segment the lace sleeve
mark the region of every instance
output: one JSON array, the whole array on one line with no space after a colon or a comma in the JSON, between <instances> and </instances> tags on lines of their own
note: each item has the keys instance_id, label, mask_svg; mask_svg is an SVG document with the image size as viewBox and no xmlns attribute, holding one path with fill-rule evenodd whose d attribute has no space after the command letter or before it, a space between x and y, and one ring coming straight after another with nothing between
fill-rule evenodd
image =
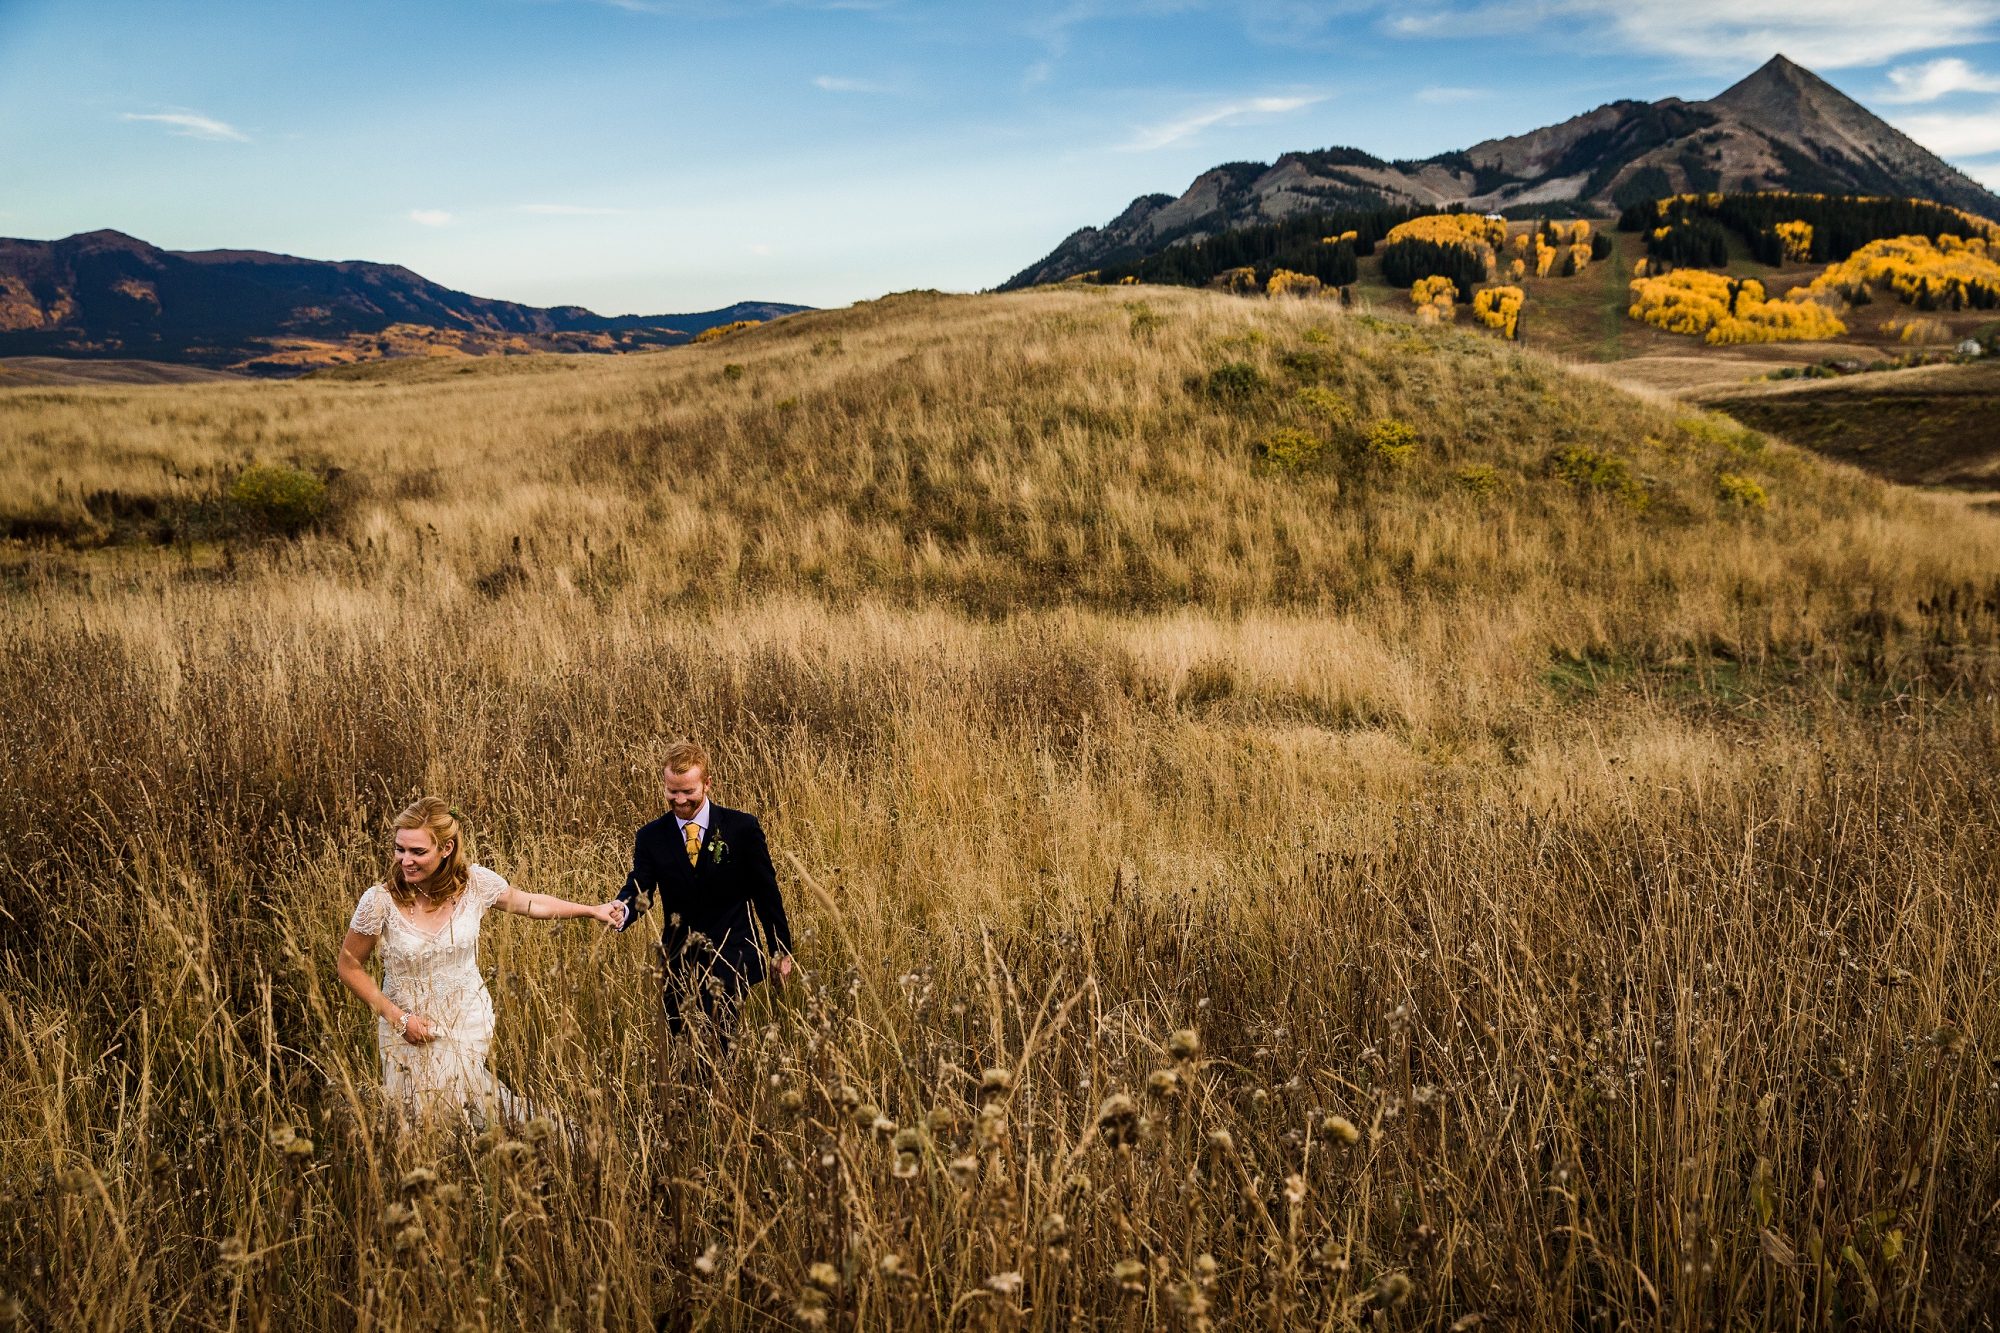
<instances>
[{"instance_id":1,"label":"lace sleeve","mask_svg":"<svg viewBox=\"0 0 2000 1333\"><path fill-rule=\"evenodd\" d=\"M378 884L366 891L360 899L349 923L349 930L355 933L372 936L379 936L384 928L385 912L389 901L387 891Z\"/></svg>"},{"instance_id":2,"label":"lace sleeve","mask_svg":"<svg viewBox=\"0 0 2000 1333\"><path fill-rule=\"evenodd\" d=\"M483 910L491 907L511 886L501 876L482 865L476 864L468 868L468 884L466 892L476 905Z\"/></svg>"}]
</instances>

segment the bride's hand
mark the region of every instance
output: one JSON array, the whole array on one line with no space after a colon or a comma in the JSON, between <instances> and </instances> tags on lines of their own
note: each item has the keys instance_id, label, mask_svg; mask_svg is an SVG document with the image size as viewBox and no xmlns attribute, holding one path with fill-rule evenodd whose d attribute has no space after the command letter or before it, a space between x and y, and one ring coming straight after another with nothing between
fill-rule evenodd
<instances>
[{"instance_id":1,"label":"bride's hand","mask_svg":"<svg viewBox=\"0 0 2000 1333\"><path fill-rule=\"evenodd\" d=\"M433 1040L436 1034L432 1024L427 1019L412 1013L404 1030L405 1039L412 1044L422 1044Z\"/></svg>"},{"instance_id":2,"label":"bride's hand","mask_svg":"<svg viewBox=\"0 0 2000 1333\"><path fill-rule=\"evenodd\" d=\"M600 920L610 927L616 929L624 923L627 908L623 902L614 901L591 908L590 915Z\"/></svg>"}]
</instances>

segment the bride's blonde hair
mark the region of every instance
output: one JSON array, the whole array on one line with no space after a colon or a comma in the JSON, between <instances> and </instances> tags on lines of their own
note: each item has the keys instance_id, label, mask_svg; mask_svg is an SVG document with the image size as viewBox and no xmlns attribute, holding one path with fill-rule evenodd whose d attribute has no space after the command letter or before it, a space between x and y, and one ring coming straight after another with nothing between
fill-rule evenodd
<instances>
[{"instance_id":1,"label":"bride's blonde hair","mask_svg":"<svg viewBox=\"0 0 2000 1333\"><path fill-rule=\"evenodd\" d=\"M412 803L395 818L392 824L394 830L428 829L434 840L434 846L452 845L452 849L430 881L440 891L428 891L425 896L435 903L449 902L465 889L472 857L469 843L454 812L442 798L427 795ZM416 891L405 882L392 845L390 853L386 887L397 905L407 907L415 901Z\"/></svg>"}]
</instances>

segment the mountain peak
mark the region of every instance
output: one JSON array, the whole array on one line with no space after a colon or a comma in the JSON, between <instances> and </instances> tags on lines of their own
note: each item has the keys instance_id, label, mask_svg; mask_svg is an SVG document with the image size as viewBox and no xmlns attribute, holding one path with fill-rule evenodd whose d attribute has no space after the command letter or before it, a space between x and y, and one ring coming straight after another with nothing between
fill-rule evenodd
<instances>
[{"instance_id":1,"label":"mountain peak","mask_svg":"<svg viewBox=\"0 0 2000 1333\"><path fill-rule=\"evenodd\" d=\"M1178 200L1145 195L1104 228L1080 228L1051 253L1002 285L1007 288L1060 280L1102 265L1122 263L1231 229L1278 222L1302 214L1398 207L1458 207L1523 216L1568 208L1575 216L1603 218L1633 203L1683 192L1776 191L1920 198L2000 219L2000 199L1812 72L1779 54L1710 101L1616 101L1526 134L1484 141L1418 162L1384 161L1353 147L1283 154L1272 167L1236 162L1203 172Z\"/></svg>"},{"instance_id":2,"label":"mountain peak","mask_svg":"<svg viewBox=\"0 0 2000 1333\"><path fill-rule=\"evenodd\" d=\"M1813 72L1777 54L1751 74L1709 101L1708 105L1721 107L1741 115L1768 117L1796 111L1804 105L1823 112L1837 107L1840 113L1870 115L1864 109Z\"/></svg>"}]
</instances>

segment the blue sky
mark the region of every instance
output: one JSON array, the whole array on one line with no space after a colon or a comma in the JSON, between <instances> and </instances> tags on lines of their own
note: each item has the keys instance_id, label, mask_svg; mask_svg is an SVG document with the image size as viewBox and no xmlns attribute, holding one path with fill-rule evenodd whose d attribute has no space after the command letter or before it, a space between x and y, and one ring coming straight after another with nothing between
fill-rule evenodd
<instances>
[{"instance_id":1,"label":"blue sky","mask_svg":"<svg viewBox=\"0 0 2000 1333\"><path fill-rule=\"evenodd\" d=\"M2000 178L2000 0L1501 0L1395 6L1351 0L1083 0L941 5L908 0L405 0L314 6L215 0L0 0L0 235L46 239L109 226L173 249L242 248L400 263L457 289L537 304L578 303L606 313L672 313L761 298L830 306L915 286L970 291L1000 282L1081 225L1102 224L1141 192L1178 193L1207 166L1344 143L1387 157L1418 157L1554 122L1616 98L1709 97L1782 50L1994 188Z\"/></svg>"}]
</instances>

